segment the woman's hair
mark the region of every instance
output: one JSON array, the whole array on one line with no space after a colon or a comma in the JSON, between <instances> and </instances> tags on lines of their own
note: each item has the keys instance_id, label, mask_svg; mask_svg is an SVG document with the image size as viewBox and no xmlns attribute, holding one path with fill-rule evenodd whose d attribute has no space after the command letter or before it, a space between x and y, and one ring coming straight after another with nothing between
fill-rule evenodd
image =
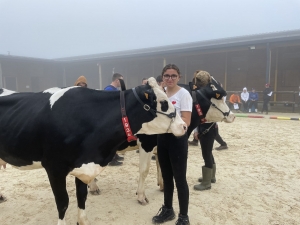
<instances>
[{"instance_id":1,"label":"woman's hair","mask_svg":"<svg viewBox=\"0 0 300 225\"><path fill-rule=\"evenodd\" d=\"M163 74L167 71L165 70L172 69L176 70L179 76L180 76L180 71L178 67L174 64L168 64L163 68L161 76L162 75L163 77Z\"/></svg>"}]
</instances>

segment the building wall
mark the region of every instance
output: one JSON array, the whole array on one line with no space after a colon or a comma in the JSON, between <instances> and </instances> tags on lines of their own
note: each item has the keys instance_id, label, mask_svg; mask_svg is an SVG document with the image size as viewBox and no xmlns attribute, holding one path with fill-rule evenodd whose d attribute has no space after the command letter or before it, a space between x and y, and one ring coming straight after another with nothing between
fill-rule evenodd
<instances>
[{"instance_id":1,"label":"building wall","mask_svg":"<svg viewBox=\"0 0 300 225\"><path fill-rule=\"evenodd\" d=\"M243 87L247 87L250 91L252 87L259 91L263 91L267 78L266 74L267 56L266 45L258 45L255 49L251 50L247 46L217 49L213 51L193 51L160 55L129 57L114 59L68 62L59 62L43 60L26 60L0 59L4 87L22 92L31 91L41 91L54 86L62 87L65 86L72 86L77 78L82 75L86 76L89 88L99 89L102 84L102 89L106 86L111 83L112 74L116 72L121 73L124 77L127 88L131 88L140 85L143 78L152 76L156 78L161 72L164 64L174 63L180 68L182 77L179 83L187 83L192 80L195 70L206 70L214 77L223 84L224 88L229 91L242 91ZM272 88L276 91L299 91L300 79L300 42L291 44L287 42L283 44L271 44L271 58L270 81ZM285 101L293 101L294 97L293 93L275 94L272 100ZM260 93L260 100L263 98Z\"/></svg>"}]
</instances>

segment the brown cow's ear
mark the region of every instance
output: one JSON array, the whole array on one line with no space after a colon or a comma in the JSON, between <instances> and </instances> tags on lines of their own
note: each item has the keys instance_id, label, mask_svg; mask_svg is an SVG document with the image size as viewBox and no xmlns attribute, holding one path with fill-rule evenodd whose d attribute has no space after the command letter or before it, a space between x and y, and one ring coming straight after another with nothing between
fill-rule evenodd
<instances>
[{"instance_id":1,"label":"brown cow's ear","mask_svg":"<svg viewBox=\"0 0 300 225\"><path fill-rule=\"evenodd\" d=\"M147 100L148 98L148 93L145 92L144 94L146 98Z\"/></svg>"}]
</instances>

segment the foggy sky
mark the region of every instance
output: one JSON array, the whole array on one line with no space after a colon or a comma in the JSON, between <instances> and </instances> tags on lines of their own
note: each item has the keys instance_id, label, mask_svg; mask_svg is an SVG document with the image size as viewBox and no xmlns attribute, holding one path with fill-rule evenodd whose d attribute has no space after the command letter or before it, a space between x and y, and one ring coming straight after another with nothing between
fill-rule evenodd
<instances>
[{"instance_id":1,"label":"foggy sky","mask_svg":"<svg viewBox=\"0 0 300 225\"><path fill-rule=\"evenodd\" d=\"M136 49L168 45L237 36L287 30L300 29L300 0L173 0L0 0L0 54L8 54L22 56L42 58L56 58Z\"/></svg>"}]
</instances>

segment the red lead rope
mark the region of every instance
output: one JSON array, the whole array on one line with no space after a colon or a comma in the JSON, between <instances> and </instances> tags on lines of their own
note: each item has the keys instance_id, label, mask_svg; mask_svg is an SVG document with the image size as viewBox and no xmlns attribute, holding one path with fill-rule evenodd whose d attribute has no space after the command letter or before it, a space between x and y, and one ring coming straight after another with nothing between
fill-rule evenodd
<instances>
[{"instance_id":1,"label":"red lead rope","mask_svg":"<svg viewBox=\"0 0 300 225\"><path fill-rule=\"evenodd\" d=\"M127 116L123 117L122 116L122 121L125 132L127 137L127 141L129 142L134 141L138 140L137 139L133 134L131 130L129 122Z\"/></svg>"}]
</instances>

